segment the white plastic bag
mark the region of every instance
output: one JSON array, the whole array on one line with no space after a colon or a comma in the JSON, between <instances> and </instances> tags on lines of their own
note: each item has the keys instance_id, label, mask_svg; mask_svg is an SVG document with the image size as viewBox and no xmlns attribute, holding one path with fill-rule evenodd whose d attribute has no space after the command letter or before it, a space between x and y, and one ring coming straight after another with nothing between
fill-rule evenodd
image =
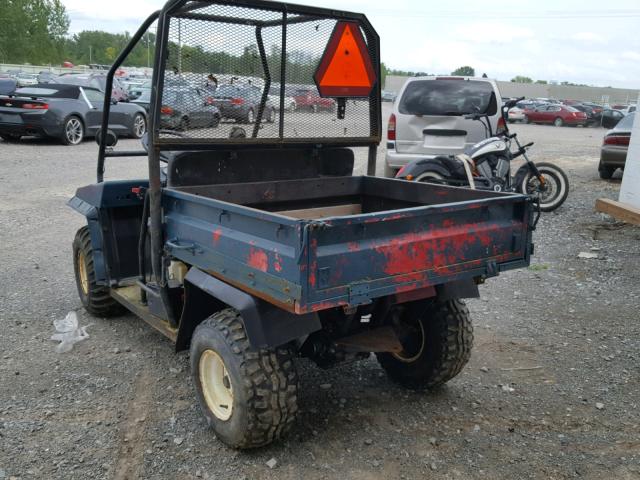
<instances>
[{"instance_id":1,"label":"white plastic bag","mask_svg":"<svg viewBox=\"0 0 640 480\"><path fill-rule=\"evenodd\" d=\"M54 320L54 327L58 333L51 336L51 340L60 342L56 347L56 353L65 353L71 351L75 344L90 337L85 330L91 325L80 327L79 326L77 315L75 311L70 311L64 319L58 320Z\"/></svg>"}]
</instances>

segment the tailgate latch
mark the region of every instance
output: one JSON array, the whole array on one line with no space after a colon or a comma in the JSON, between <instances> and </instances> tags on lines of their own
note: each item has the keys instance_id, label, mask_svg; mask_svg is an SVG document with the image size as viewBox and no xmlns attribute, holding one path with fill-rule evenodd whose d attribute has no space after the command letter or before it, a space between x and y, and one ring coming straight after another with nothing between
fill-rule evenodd
<instances>
[{"instance_id":1,"label":"tailgate latch","mask_svg":"<svg viewBox=\"0 0 640 480\"><path fill-rule=\"evenodd\" d=\"M358 305L362 305L372 303L369 295L370 289L368 284L364 283L357 283L349 285L349 305L354 306Z\"/></svg>"}]
</instances>

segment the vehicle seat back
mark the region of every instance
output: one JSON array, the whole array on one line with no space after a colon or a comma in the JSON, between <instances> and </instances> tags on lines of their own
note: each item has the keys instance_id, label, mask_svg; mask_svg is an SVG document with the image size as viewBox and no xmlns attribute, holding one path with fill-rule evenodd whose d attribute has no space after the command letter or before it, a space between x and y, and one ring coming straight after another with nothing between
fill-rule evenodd
<instances>
[{"instance_id":1,"label":"vehicle seat back","mask_svg":"<svg viewBox=\"0 0 640 480\"><path fill-rule=\"evenodd\" d=\"M167 187L178 187L219 184L245 183L313 178L324 176L349 176L353 175L354 159L354 152L347 148L331 148L327 149L266 149L178 152L169 160L167 170Z\"/></svg>"}]
</instances>

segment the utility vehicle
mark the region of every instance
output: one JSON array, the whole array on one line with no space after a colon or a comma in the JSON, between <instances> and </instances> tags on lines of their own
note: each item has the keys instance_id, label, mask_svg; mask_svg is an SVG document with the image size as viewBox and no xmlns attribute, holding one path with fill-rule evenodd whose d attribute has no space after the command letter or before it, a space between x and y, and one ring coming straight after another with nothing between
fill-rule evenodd
<instances>
[{"instance_id":1,"label":"utility vehicle","mask_svg":"<svg viewBox=\"0 0 640 480\"><path fill-rule=\"evenodd\" d=\"M294 423L298 390L296 357L306 357L325 367L374 355L394 382L417 389L438 387L458 374L469 359L473 337L469 313L462 299L478 296L478 284L503 271L529 265L535 214L530 197L374 177L378 147L381 137L380 52L378 35L365 15L261 0L208 1L171 0L141 26L109 71L107 91L112 88L113 76L153 22L158 21L148 135L140 152L119 150L105 120L101 129L96 183L79 189L69 204L88 219L72 243L78 293L89 313L105 317L131 311L169 338L178 351L190 349L191 374L204 415L220 440L234 448L260 447L282 436ZM161 110L168 106L162 97L166 78L177 73L260 76L264 79L260 104L252 124L221 123L218 127L164 131L160 126ZM284 105L287 84L315 84L321 97L335 99L336 111L290 112ZM105 159L124 156L148 158L148 179L104 181ZM279 106L274 123L266 123L265 111L272 83L280 84ZM354 176L355 147L365 148L368 176ZM111 105L107 97L105 119Z\"/></svg>"}]
</instances>

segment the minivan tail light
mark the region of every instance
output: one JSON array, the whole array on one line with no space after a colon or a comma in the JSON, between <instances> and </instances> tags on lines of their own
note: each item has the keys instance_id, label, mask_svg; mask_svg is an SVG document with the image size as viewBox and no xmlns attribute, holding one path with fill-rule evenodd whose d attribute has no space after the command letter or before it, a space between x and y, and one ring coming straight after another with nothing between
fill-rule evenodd
<instances>
[{"instance_id":1,"label":"minivan tail light","mask_svg":"<svg viewBox=\"0 0 640 480\"><path fill-rule=\"evenodd\" d=\"M498 120L496 132L498 135L506 132L506 125L505 121L503 117L500 117Z\"/></svg>"},{"instance_id":2,"label":"minivan tail light","mask_svg":"<svg viewBox=\"0 0 640 480\"><path fill-rule=\"evenodd\" d=\"M387 136L389 141L395 141L396 139L396 118L395 114L391 114L388 124L388 134Z\"/></svg>"},{"instance_id":3,"label":"minivan tail light","mask_svg":"<svg viewBox=\"0 0 640 480\"><path fill-rule=\"evenodd\" d=\"M611 135L604 138L604 145L605 145L628 146L630 142L630 136Z\"/></svg>"},{"instance_id":4,"label":"minivan tail light","mask_svg":"<svg viewBox=\"0 0 640 480\"><path fill-rule=\"evenodd\" d=\"M161 109L161 113L167 115L172 115L174 112L173 108L167 106L163 106Z\"/></svg>"},{"instance_id":5,"label":"minivan tail light","mask_svg":"<svg viewBox=\"0 0 640 480\"><path fill-rule=\"evenodd\" d=\"M232 98L231 100L231 104L236 105L242 105L244 104L244 100L241 98Z\"/></svg>"}]
</instances>

